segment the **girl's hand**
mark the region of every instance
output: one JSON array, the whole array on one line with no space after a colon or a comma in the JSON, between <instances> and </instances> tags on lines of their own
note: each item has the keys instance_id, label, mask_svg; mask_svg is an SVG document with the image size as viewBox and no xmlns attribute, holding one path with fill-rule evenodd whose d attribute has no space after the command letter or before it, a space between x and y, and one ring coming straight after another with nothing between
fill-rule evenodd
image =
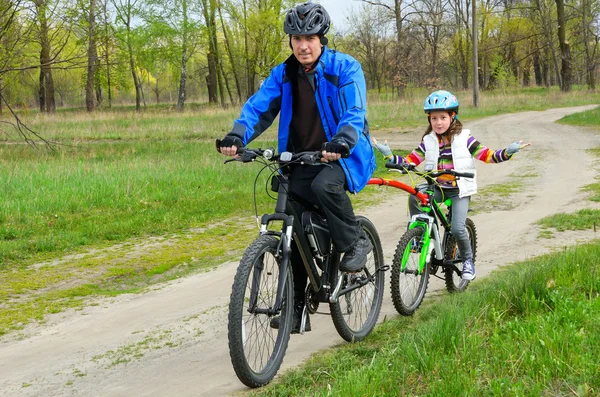
<instances>
[{"instance_id":1,"label":"girl's hand","mask_svg":"<svg viewBox=\"0 0 600 397\"><path fill-rule=\"evenodd\" d=\"M377 141L373 136L371 140L374 147L378 149L385 158L392 158L392 152L390 148L387 143L387 140L382 144Z\"/></svg>"},{"instance_id":2,"label":"girl's hand","mask_svg":"<svg viewBox=\"0 0 600 397\"><path fill-rule=\"evenodd\" d=\"M516 141L512 143L507 147L506 152L508 155L512 155L520 151L520 149L530 146L530 143L523 144L521 139L521 141Z\"/></svg>"}]
</instances>

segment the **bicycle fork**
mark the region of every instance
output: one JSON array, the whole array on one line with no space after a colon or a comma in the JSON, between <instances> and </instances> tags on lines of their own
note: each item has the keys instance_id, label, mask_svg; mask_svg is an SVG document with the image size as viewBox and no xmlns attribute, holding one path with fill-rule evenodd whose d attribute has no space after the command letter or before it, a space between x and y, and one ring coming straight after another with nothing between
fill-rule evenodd
<instances>
[{"instance_id":1,"label":"bicycle fork","mask_svg":"<svg viewBox=\"0 0 600 397\"><path fill-rule=\"evenodd\" d=\"M425 214L420 214L412 216L408 230L418 227L424 228L424 233L421 241L419 242L421 246L421 250L419 258L419 265L418 274L421 274L426 265L428 258L430 245L433 239L435 258L441 260L443 257L442 247L440 241L439 230L438 226L433 217ZM404 271L408 261L408 256L411 250L407 250L404 254L402 271Z\"/></svg>"},{"instance_id":2,"label":"bicycle fork","mask_svg":"<svg viewBox=\"0 0 600 397\"><path fill-rule=\"evenodd\" d=\"M293 216L282 214L272 214L270 215L264 215L262 220L260 234L268 233L267 228L268 223L273 220L279 220L283 221L282 232L278 233L280 238L280 242L277 251L281 253L282 258L279 267L279 273L276 300L272 308L263 308L257 307L258 293L260 286L260 281L265 265L261 262L255 264L249 300L250 299L248 311L257 314L266 314L270 316L276 315L280 312L282 305L285 283L288 276L289 266L291 255L291 247L293 228Z\"/></svg>"}]
</instances>

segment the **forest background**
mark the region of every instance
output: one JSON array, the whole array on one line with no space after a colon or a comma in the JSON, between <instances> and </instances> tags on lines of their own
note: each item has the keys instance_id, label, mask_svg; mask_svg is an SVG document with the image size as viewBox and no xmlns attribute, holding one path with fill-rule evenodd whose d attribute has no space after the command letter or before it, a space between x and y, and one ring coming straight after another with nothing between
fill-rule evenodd
<instances>
[{"instance_id":1,"label":"forest background","mask_svg":"<svg viewBox=\"0 0 600 397\"><path fill-rule=\"evenodd\" d=\"M0 0L0 115L9 108L53 113L62 108L110 109L114 106L134 104L138 111L152 104L161 104L182 111L187 103L210 103L224 107L241 104L256 91L272 67L290 55L288 40L282 29L283 13L298 1L286 0ZM474 4L469 0L354 0L342 24L335 21L329 34L330 47L351 54L362 63L369 90L385 100L402 99L414 88L464 90L473 85L473 47L478 52L477 83L482 90L496 90L511 87L558 87L564 92L574 89L595 90L599 70L600 0L479 0ZM476 8L476 24L471 23ZM478 41L473 44L473 30Z\"/></svg>"}]
</instances>

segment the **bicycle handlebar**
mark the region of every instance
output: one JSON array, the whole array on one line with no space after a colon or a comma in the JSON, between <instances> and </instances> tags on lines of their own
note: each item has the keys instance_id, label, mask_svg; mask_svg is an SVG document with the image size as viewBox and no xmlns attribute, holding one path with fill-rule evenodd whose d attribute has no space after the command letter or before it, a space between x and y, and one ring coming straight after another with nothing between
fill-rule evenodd
<instances>
[{"instance_id":1,"label":"bicycle handlebar","mask_svg":"<svg viewBox=\"0 0 600 397\"><path fill-rule=\"evenodd\" d=\"M308 165L325 164L320 161L322 157L322 151L308 151L296 153L286 152L275 154L275 150L271 148L264 149L260 148L239 148L237 152L237 157L225 160L225 164L232 161L239 161L245 163L255 161L258 157L272 162L289 163L299 163Z\"/></svg>"},{"instance_id":2,"label":"bicycle handlebar","mask_svg":"<svg viewBox=\"0 0 600 397\"><path fill-rule=\"evenodd\" d=\"M451 169L446 170L434 171L426 172L428 171L419 171L414 164L398 163L400 164L392 163L386 163L385 167L390 169L394 169L398 170L404 174L406 174L409 172L413 172L421 176L433 178L436 178L442 175L452 175L456 177L474 178L474 173L468 172L462 172Z\"/></svg>"}]
</instances>

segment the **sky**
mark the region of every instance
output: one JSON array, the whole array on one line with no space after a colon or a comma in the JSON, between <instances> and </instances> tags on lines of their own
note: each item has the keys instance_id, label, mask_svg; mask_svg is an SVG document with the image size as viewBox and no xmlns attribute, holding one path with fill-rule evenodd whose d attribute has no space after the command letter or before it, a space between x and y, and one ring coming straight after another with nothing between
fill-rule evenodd
<instances>
[{"instance_id":1,"label":"sky","mask_svg":"<svg viewBox=\"0 0 600 397\"><path fill-rule=\"evenodd\" d=\"M350 13L351 11L359 9L361 2L353 0L312 0L321 4L326 10L330 16L333 24L337 30L344 30L347 26L346 18Z\"/></svg>"}]
</instances>

